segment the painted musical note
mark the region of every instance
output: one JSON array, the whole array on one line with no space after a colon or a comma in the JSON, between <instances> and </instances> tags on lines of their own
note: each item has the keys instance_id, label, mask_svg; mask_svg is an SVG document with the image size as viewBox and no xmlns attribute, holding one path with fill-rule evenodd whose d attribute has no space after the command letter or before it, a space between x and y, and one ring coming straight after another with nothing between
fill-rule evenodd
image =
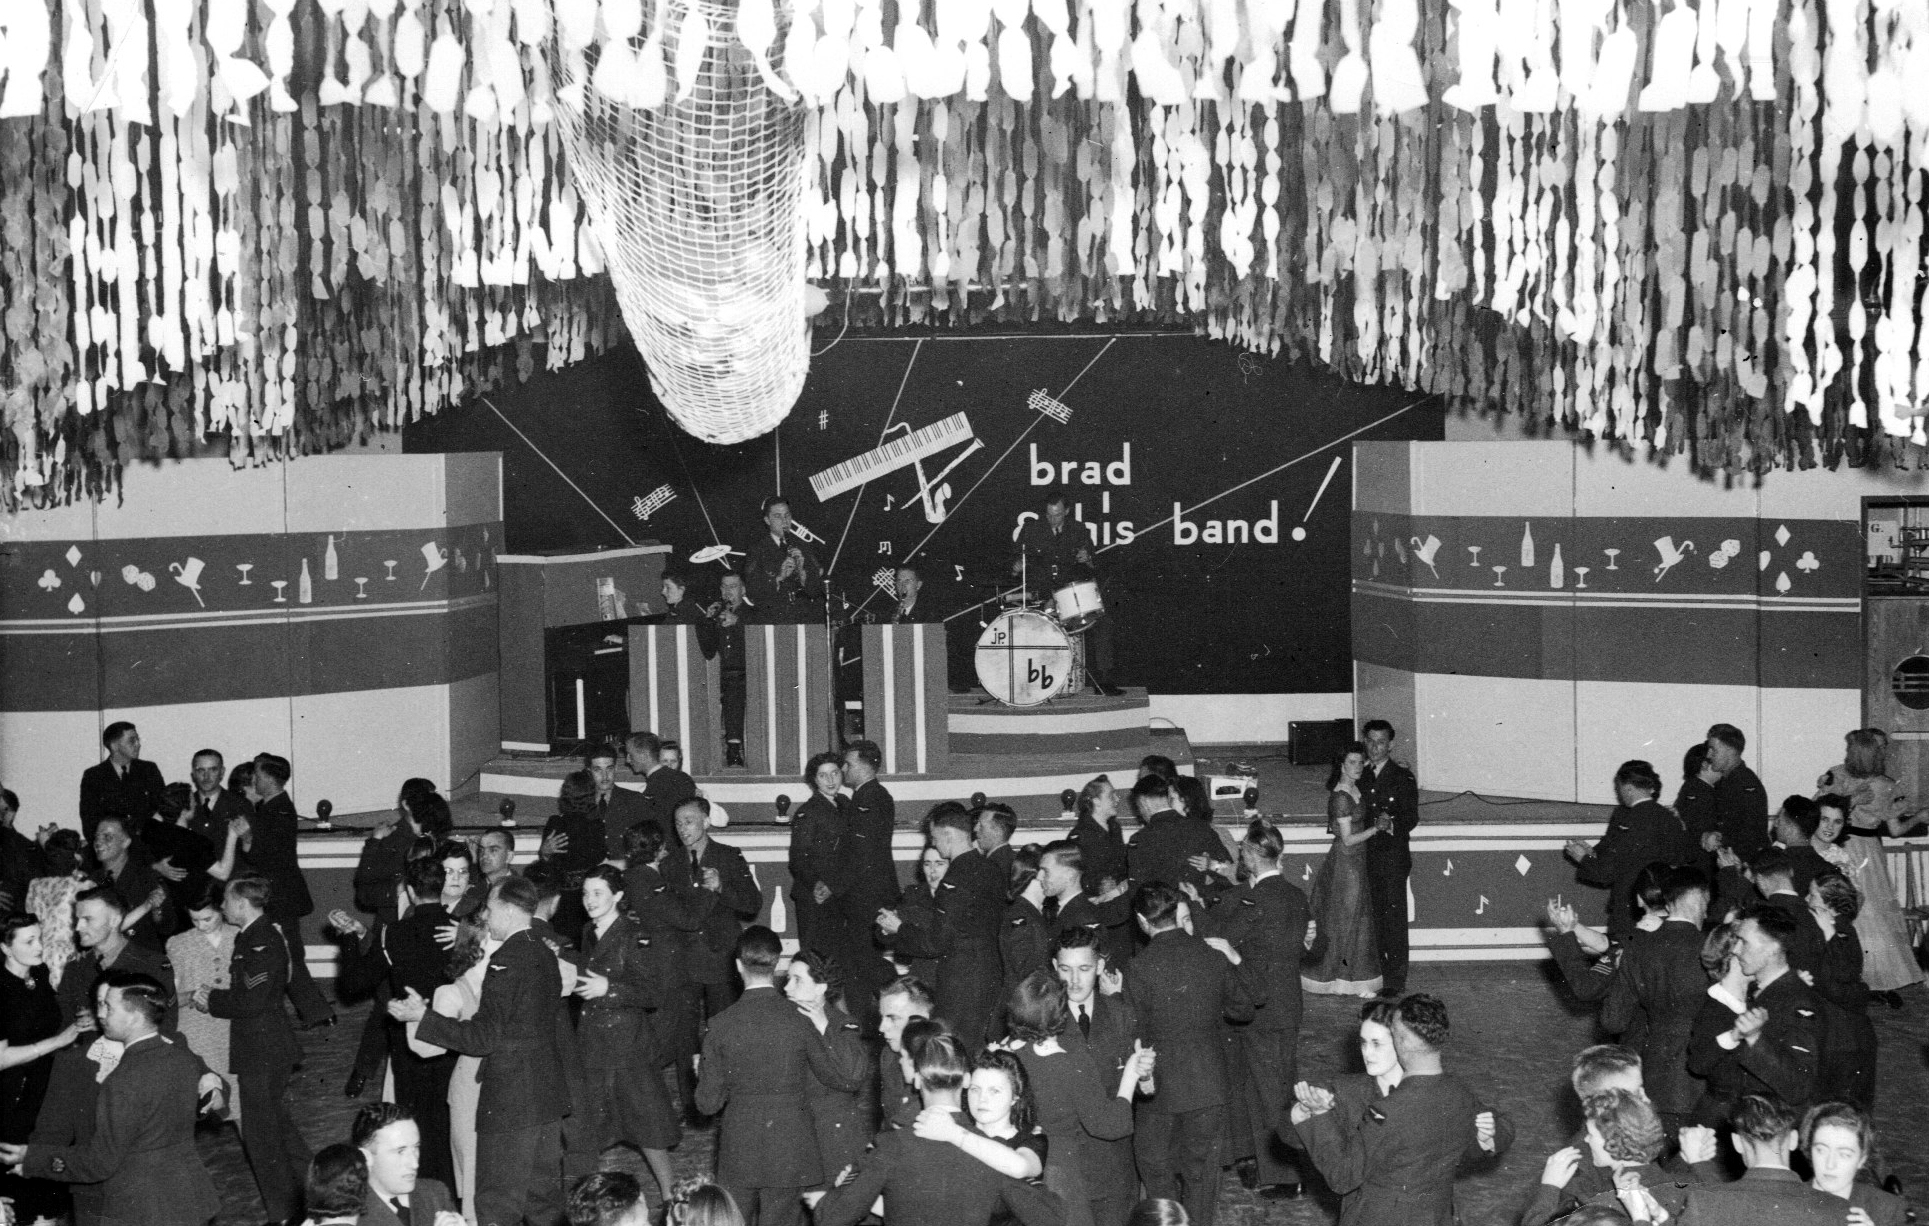
<instances>
[{"instance_id":1,"label":"painted musical note","mask_svg":"<svg viewBox=\"0 0 1929 1226\"><path fill-rule=\"evenodd\" d=\"M964 580L964 567L960 564L954 564L956 581L962 583Z\"/></svg>"},{"instance_id":2,"label":"painted musical note","mask_svg":"<svg viewBox=\"0 0 1929 1226\"><path fill-rule=\"evenodd\" d=\"M893 542L887 541L879 541L877 551L879 555L888 556L893 556Z\"/></svg>"},{"instance_id":3,"label":"painted musical note","mask_svg":"<svg viewBox=\"0 0 1929 1226\"><path fill-rule=\"evenodd\" d=\"M1485 894L1479 896L1475 915L1482 915L1490 904Z\"/></svg>"},{"instance_id":4,"label":"painted musical note","mask_svg":"<svg viewBox=\"0 0 1929 1226\"><path fill-rule=\"evenodd\" d=\"M1442 876L1451 876L1453 872L1453 865L1451 859L1448 859L1443 870Z\"/></svg>"},{"instance_id":5,"label":"painted musical note","mask_svg":"<svg viewBox=\"0 0 1929 1226\"><path fill-rule=\"evenodd\" d=\"M894 495L887 493L886 498L886 503L884 509L887 513L893 509L895 499Z\"/></svg>"}]
</instances>

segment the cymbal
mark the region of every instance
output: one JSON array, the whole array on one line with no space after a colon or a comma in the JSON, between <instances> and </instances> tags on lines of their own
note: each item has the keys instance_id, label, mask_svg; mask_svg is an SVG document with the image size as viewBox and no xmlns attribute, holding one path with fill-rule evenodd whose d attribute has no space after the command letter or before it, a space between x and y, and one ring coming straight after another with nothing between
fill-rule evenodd
<instances>
[{"instance_id":1,"label":"cymbal","mask_svg":"<svg viewBox=\"0 0 1929 1226\"><path fill-rule=\"evenodd\" d=\"M704 564L724 559L731 555L744 556L742 552L733 550L727 545L719 543L715 545L700 549L691 554L690 561L695 564Z\"/></svg>"}]
</instances>

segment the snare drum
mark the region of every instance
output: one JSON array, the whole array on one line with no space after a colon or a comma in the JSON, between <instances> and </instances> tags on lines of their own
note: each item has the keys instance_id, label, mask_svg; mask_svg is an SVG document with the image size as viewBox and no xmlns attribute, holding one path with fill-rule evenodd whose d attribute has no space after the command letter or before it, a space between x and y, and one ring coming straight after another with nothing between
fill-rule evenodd
<instances>
[{"instance_id":1,"label":"snare drum","mask_svg":"<svg viewBox=\"0 0 1929 1226\"><path fill-rule=\"evenodd\" d=\"M1072 665L1072 640L1058 624L1043 613L1022 609L1003 612L983 630L975 651L975 667L980 682L993 697L1008 705L1023 707L1039 705L1064 691Z\"/></svg>"},{"instance_id":2,"label":"snare drum","mask_svg":"<svg viewBox=\"0 0 1929 1226\"><path fill-rule=\"evenodd\" d=\"M1091 580L1079 580L1055 590L1052 600L1052 611L1066 631L1076 634L1085 631L1104 613L1104 605L1097 583Z\"/></svg>"}]
</instances>

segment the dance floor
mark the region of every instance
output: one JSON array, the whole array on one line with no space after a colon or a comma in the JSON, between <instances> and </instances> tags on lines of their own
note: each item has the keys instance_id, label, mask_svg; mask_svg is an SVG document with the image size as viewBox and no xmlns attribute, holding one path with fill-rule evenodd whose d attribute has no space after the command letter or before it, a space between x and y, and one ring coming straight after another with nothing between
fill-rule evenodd
<instances>
[{"instance_id":1,"label":"dance floor","mask_svg":"<svg viewBox=\"0 0 1929 1226\"><path fill-rule=\"evenodd\" d=\"M1410 988L1438 993L1447 1003L1454 1023L1447 1065L1470 1079L1493 1104L1513 1115L1519 1139L1505 1159L1459 1184L1460 1213L1465 1226L1510 1226L1540 1173L1544 1160L1575 1128L1579 1110L1566 1083L1570 1056L1596 1038L1591 1013L1565 1008L1541 964L1419 964L1413 970ZM1874 1015L1881 1042L1881 1082L1878 1122L1886 1156L1914 1198L1929 1198L1929 1149L1920 1144L1929 1127L1929 992L1918 986L1907 993L1908 1008L1897 1012L1877 1004ZM296 1098L294 1114L313 1146L345 1139L356 1104L341 1094L366 1005L343 1010L341 1026L305 1037L306 1061L289 1091ZM1356 1068L1351 1041L1357 1001L1309 996L1300 1048L1303 1074L1314 1076ZM220 1223L260 1223L264 1218L232 1127L203 1131L202 1148L221 1188L225 1204ZM1227 1175L1218 1221L1234 1226L1260 1222L1323 1226L1337 1218L1337 1201L1316 1197L1273 1203L1260 1201ZM689 1133L673 1157L679 1172L708 1170L713 1160L714 1133Z\"/></svg>"}]
</instances>

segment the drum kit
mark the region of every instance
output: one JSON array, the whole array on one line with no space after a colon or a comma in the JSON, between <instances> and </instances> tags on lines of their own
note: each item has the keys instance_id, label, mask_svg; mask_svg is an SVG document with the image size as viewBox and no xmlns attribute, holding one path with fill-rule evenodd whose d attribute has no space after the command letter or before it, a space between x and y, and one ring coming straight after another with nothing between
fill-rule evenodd
<instances>
[{"instance_id":1,"label":"drum kit","mask_svg":"<svg viewBox=\"0 0 1929 1226\"><path fill-rule=\"evenodd\" d=\"M1028 590L1023 584L1006 595L1011 605L985 626L975 649L975 669L980 682L994 699L1008 706L1031 707L1083 689L1085 677L1083 635L1105 612L1097 582L1081 578L1058 587L1041 607L1027 600Z\"/></svg>"}]
</instances>

